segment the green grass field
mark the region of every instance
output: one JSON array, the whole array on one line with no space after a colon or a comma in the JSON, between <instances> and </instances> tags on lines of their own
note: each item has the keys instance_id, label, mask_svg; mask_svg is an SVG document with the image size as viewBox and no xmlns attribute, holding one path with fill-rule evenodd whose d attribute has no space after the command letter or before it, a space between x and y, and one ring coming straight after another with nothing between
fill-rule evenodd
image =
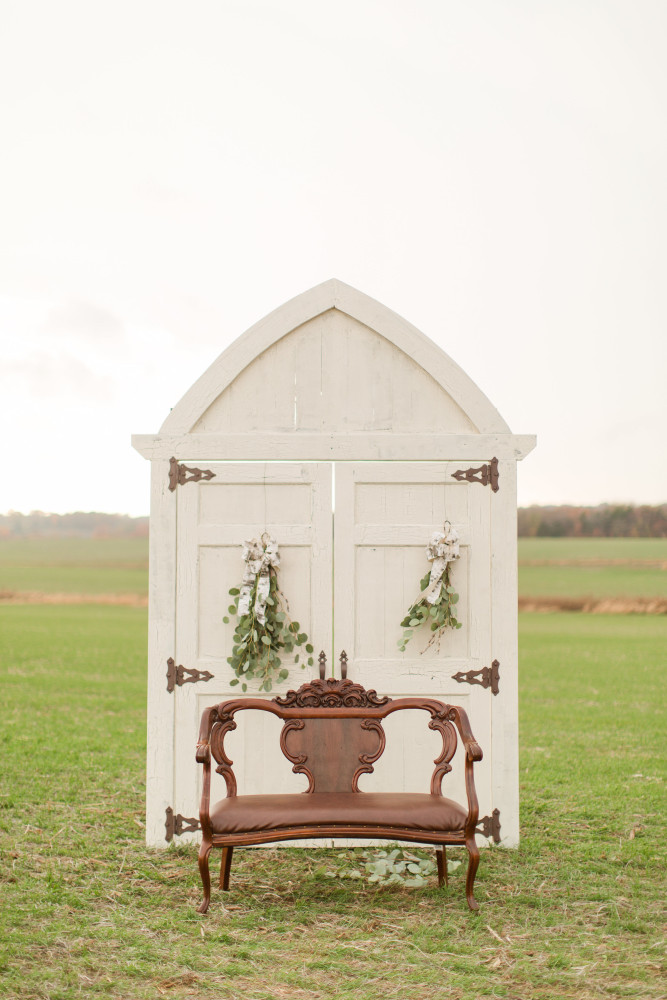
<instances>
[{"instance_id":1,"label":"green grass field","mask_svg":"<svg viewBox=\"0 0 667 1000\"><path fill-rule=\"evenodd\" d=\"M144 595L148 588L148 540L144 538L132 539L118 539L54 538L0 539L0 592L24 592L100 594L129 594Z\"/></svg>"},{"instance_id":2,"label":"green grass field","mask_svg":"<svg viewBox=\"0 0 667 1000\"><path fill-rule=\"evenodd\" d=\"M667 539L519 539L519 593L526 597L604 598L609 597L667 597ZM33 539L0 539L0 592L24 592L146 595L148 582L148 539Z\"/></svg>"},{"instance_id":3,"label":"green grass field","mask_svg":"<svg viewBox=\"0 0 667 1000\"><path fill-rule=\"evenodd\" d=\"M0 785L0 841L1 845L0 974L7 1000L73 1000L80 997L141 998L356 998L555 1000L613 998L657 1000L666 996L664 681L667 619L663 616L521 615L520 751L522 842L518 851L484 851L478 877L479 913L470 914L463 898L463 866L452 875L449 890L372 885L339 875L351 862L334 851L237 851L230 894L214 893L209 915L196 915L200 894L195 847L178 847L160 853L143 846L146 614L142 608L23 605L0 607L0 662L4 703L0 731L4 751Z\"/></svg>"},{"instance_id":4,"label":"green grass field","mask_svg":"<svg viewBox=\"0 0 667 1000\"><path fill-rule=\"evenodd\" d=\"M518 546L519 570L519 594L525 597L601 598L618 597L667 598L667 539L564 539L520 538Z\"/></svg>"}]
</instances>

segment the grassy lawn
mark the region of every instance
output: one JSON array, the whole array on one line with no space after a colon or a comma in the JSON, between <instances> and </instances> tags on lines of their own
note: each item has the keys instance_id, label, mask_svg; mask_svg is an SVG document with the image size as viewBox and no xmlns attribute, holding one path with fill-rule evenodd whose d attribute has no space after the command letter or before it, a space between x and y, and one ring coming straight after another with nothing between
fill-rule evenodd
<instances>
[{"instance_id":1,"label":"grassy lawn","mask_svg":"<svg viewBox=\"0 0 667 1000\"><path fill-rule=\"evenodd\" d=\"M0 591L25 592L103 594L146 594L148 587L148 539L119 539L53 538L16 538L0 539Z\"/></svg>"},{"instance_id":2,"label":"grassy lawn","mask_svg":"<svg viewBox=\"0 0 667 1000\"><path fill-rule=\"evenodd\" d=\"M0 607L0 649L4 707L0 732L5 748L0 786L0 839L2 847L0 934L3 995L11 1000L66 1000L83 997L142 998L386 998L476 1000L480 997L532 1000L665 997L665 852L664 678L667 618L526 614L521 621L521 739L522 845L518 851L485 850L478 876L479 914L470 914L464 900L461 866L451 877L449 890L372 885L336 874L351 865L335 851L237 851L230 894L214 892L209 915L196 915L200 892L194 847L148 850L143 845L146 611L135 608L26 606Z\"/></svg>"},{"instance_id":3,"label":"grassy lawn","mask_svg":"<svg viewBox=\"0 0 667 1000\"><path fill-rule=\"evenodd\" d=\"M521 538L519 542L519 593L526 597L604 598L609 597L667 597L667 539L564 539ZM146 595L148 585L148 539L0 538L0 592L29 592L77 594L123 594Z\"/></svg>"},{"instance_id":4,"label":"grassy lawn","mask_svg":"<svg viewBox=\"0 0 667 1000\"><path fill-rule=\"evenodd\" d=\"M592 597L598 598L617 597L667 597L667 539L567 539L520 538L519 543L519 593L526 597L564 597L569 598Z\"/></svg>"}]
</instances>

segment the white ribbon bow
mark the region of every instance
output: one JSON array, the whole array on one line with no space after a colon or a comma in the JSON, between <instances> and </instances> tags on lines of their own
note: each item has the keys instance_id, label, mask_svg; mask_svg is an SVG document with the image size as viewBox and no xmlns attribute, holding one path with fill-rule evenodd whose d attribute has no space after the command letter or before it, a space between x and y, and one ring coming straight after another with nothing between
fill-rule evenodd
<instances>
[{"instance_id":1,"label":"white ribbon bow","mask_svg":"<svg viewBox=\"0 0 667 1000\"><path fill-rule=\"evenodd\" d=\"M273 565L276 569L280 564L280 557L276 540L264 532L259 542L255 539L245 540L243 546L242 557L246 564L239 598L238 609L239 617L249 613L252 591L257 579L257 588L254 606L257 623L264 625L266 618L266 603L270 590L270 569Z\"/></svg>"},{"instance_id":2,"label":"white ribbon bow","mask_svg":"<svg viewBox=\"0 0 667 1000\"><path fill-rule=\"evenodd\" d=\"M429 583L423 597L429 605L435 604L440 594L440 589L442 578L448 564L460 557L459 546L459 538L458 534L449 521L445 521L444 532L434 532L426 549L427 559L432 562Z\"/></svg>"}]
</instances>

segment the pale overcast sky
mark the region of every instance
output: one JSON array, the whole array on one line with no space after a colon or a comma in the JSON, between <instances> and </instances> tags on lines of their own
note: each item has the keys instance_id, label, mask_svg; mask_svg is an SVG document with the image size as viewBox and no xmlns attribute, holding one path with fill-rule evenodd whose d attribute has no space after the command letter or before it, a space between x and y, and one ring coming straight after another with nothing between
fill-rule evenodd
<instances>
[{"instance_id":1,"label":"pale overcast sky","mask_svg":"<svg viewBox=\"0 0 667 1000\"><path fill-rule=\"evenodd\" d=\"M406 317L450 354L490 398L516 433L537 433L538 447L519 467L520 503L667 502L666 408L667 4L664 0L238 0L57 0L0 0L0 400L3 434L0 510L149 512L149 466L130 446L130 433L155 433L174 404L232 339L282 302L331 277L340 278Z\"/></svg>"}]
</instances>

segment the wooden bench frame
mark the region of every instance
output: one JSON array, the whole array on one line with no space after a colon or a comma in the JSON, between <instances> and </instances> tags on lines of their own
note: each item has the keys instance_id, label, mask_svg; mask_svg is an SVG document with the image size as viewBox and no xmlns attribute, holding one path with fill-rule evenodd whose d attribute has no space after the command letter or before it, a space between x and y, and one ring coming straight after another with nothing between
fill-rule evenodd
<instances>
[{"instance_id":1,"label":"wooden bench frame","mask_svg":"<svg viewBox=\"0 0 667 1000\"><path fill-rule=\"evenodd\" d=\"M233 847L304 838L373 838L435 845L440 886L447 881L445 846L466 846L469 858L466 881L466 899L471 910L479 909L472 890L480 857L474 835L479 816L472 765L482 759L482 750L474 739L465 710L431 698L382 698L349 680L322 679L310 681L297 690L273 699L245 698L226 701L203 711L196 760L204 766L200 818L203 837L199 854L199 867L205 896L197 911L205 913L210 903L211 884L208 859L212 847L222 848L220 888L228 891ZM216 834L211 819L211 756L217 763L216 771L225 778L228 799L238 796L236 779L224 747L225 735L236 728L235 714L248 709L270 712L285 722L279 739L282 752L293 765L293 772L306 774L310 785L304 795L355 792L354 810L358 812L358 822L324 824L300 823L296 814L293 826ZM465 752L465 783L467 798L467 814L460 830L416 829L406 821L405 826L370 824L364 812L364 792L358 791L358 777L373 770L373 763L380 758L386 744L382 722L388 715L401 710L422 710L430 714L429 728L441 733L443 744L431 778L430 796L442 796L442 778L450 771L459 736ZM332 755L332 746L341 748L337 758ZM306 720L326 720L309 726ZM272 796L265 796L268 806Z\"/></svg>"}]
</instances>

